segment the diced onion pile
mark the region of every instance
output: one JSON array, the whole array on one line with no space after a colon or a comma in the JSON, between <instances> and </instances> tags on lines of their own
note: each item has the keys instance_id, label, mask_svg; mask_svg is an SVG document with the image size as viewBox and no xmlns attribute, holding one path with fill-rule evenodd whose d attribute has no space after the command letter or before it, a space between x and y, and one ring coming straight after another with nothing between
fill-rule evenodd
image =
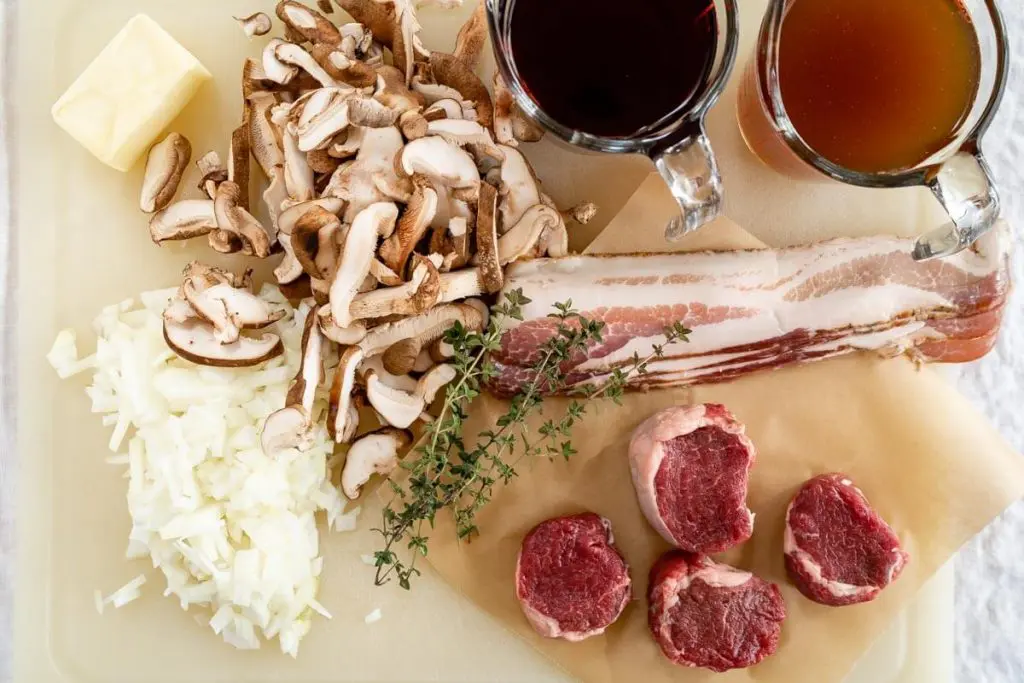
<instances>
[{"instance_id":1,"label":"diced onion pile","mask_svg":"<svg viewBox=\"0 0 1024 683\"><path fill-rule=\"evenodd\" d=\"M259 648L261 636L279 639L281 650L295 657L314 613L331 616L316 599L322 566L315 512L324 510L329 526L338 531L354 529L358 509L344 514L342 499L328 477L333 444L322 426L315 429L312 447L304 452L292 449L267 458L260 446L260 429L267 415L284 405L287 389L299 366L302 329L309 307L304 304L293 310L275 287L265 287L259 295L291 313L277 325L286 349L285 355L253 368L214 368L197 366L178 358L164 343L161 314L175 289L142 294L140 308L129 301L105 309L93 324L98 337L96 354L79 360L73 331L60 332L48 358L62 378L92 369L92 384L86 389L94 412L104 414L104 423L115 427L108 446L117 454L107 461L128 466L128 504L133 524L126 553L129 559L148 557L167 579L165 594L177 597L183 609L199 604L213 610L209 625L228 643L243 649ZM97 607L125 604L138 597L144 575L105 599L97 595ZM323 411L327 402L320 396L316 406Z\"/></svg>"}]
</instances>

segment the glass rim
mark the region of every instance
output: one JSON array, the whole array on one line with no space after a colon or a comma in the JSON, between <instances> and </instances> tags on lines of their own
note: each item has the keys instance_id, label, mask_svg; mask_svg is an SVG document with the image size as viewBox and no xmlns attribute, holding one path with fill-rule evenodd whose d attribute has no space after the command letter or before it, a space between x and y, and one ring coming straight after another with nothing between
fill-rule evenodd
<instances>
[{"instance_id":1,"label":"glass rim","mask_svg":"<svg viewBox=\"0 0 1024 683\"><path fill-rule=\"evenodd\" d=\"M517 104L525 114L560 139L572 145L598 152L652 154L656 150L670 147L692 133L694 127L702 128L705 115L717 102L724 91L734 67L738 52L739 24L737 0L716 0L724 5L725 40L722 58L715 73L694 105L674 116L672 112L655 123L666 122L655 131L626 137L595 135L563 125L545 112L524 88L514 62L508 35L507 26L515 0L481 0L486 3L487 19L498 71Z\"/></svg>"},{"instance_id":2,"label":"glass rim","mask_svg":"<svg viewBox=\"0 0 1024 683\"><path fill-rule=\"evenodd\" d=\"M755 61L758 96L761 106L770 109L766 113L773 128L779 133L790 150L811 167L831 178L847 184L872 188L896 188L926 184L937 174L940 167L959 150L966 150L975 154L980 153L980 140L991 124L1002 100L1008 82L1009 46L1004 18L995 0L983 0L992 21L996 42L996 71L992 90L978 120L961 139L957 147L942 150L947 152L942 159L934 160L926 159L914 168L880 172L865 172L848 169L825 158L811 148L798 133L788 116L782 99L778 76L778 46L785 5L792 0L771 0L762 22L755 51L750 58ZM978 110L977 101L970 111ZM767 74L768 83L763 82Z\"/></svg>"}]
</instances>

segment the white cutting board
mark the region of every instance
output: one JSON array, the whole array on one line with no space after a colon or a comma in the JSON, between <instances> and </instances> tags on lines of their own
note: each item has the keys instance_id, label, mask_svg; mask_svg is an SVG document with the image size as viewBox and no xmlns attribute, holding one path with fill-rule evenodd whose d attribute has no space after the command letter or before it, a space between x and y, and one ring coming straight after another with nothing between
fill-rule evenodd
<instances>
[{"instance_id":1,"label":"white cutting board","mask_svg":"<svg viewBox=\"0 0 1024 683\"><path fill-rule=\"evenodd\" d=\"M83 378L60 384L43 358L58 328L75 327L88 345L88 324L100 307L144 290L172 285L188 259L211 256L201 245L156 248L149 240L144 217L135 208L141 168L124 175L102 166L51 123L48 107L129 17L145 10L198 56L215 76L217 87L206 87L173 127L190 138L197 154L214 147L224 154L227 135L240 115L238 74L243 57L255 51L230 17L272 7L270 0L23 0L19 6L15 185L18 189L19 300L19 450L21 461L15 676L19 682L100 681L107 683L233 681L559 681L565 678L522 642L509 635L427 572L408 595L396 588L372 589L372 571L358 557L373 550L376 508L365 513L359 533L325 537L325 580L321 600L335 616L333 621L317 620L296 662L269 646L258 652L240 652L222 644L202 622L209 616L194 609L189 614L159 595L163 586L155 571L140 601L100 617L93 607L93 589L109 592L147 568L146 563L122 560L129 524L120 469L103 464L108 432L88 410ZM730 91L710 123L729 193L728 213L770 244L865 232L900 230L931 209L918 193L865 193L842 188L795 186L764 171L744 151L732 121ZM935 682L951 680L951 582L948 573L939 576L866 658L848 683ZM544 143L529 150L546 187L561 204L593 198L605 209L594 230L606 224L651 169L645 160L575 154ZM426 45L448 50L468 8L449 14L423 11ZM750 0L744 6L748 44L764 0ZM380 606L384 620L365 626L362 617ZM638 59L642 46L615 41ZM585 242L591 231L579 231L574 241Z\"/></svg>"}]
</instances>

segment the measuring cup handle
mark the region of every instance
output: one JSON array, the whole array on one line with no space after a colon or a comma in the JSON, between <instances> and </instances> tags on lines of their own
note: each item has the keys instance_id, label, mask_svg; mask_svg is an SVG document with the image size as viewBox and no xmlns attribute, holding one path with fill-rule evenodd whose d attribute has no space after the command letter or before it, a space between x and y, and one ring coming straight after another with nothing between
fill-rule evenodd
<instances>
[{"instance_id":1,"label":"measuring cup handle","mask_svg":"<svg viewBox=\"0 0 1024 683\"><path fill-rule=\"evenodd\" d=\"M668 241L675 241L695 230L719 215L723 197L722 183L715 157L705 131L702 125L690 135L666 148L653 152L652 158L660 174L680 206L681 215L666 226L665 236Z\"/></svg>"},{"instance_id":2,"label":"measuring cup handle","mask_svg":"<svg viewBox=\"0 0 1024 683\"><path fill-rule=\"evenodd\" d=\"M999 217L1000 203L990 169L977 145L971 143L942 164L934 175L928 179L927 185L943 206L951 218L951 222L917 239L913 254L915 260L924 260L951 255L969 247L993 226Z\"/></svg>"}]
</instances>

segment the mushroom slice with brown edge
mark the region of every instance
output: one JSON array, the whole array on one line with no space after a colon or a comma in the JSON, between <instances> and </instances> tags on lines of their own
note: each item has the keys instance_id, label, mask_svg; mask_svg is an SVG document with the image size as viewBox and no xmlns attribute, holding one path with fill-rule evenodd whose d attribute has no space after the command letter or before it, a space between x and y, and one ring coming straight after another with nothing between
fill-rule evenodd
<instances>
[{"instance_id":1,"label":"mushroom slice with brown edge","mask_svg":"<svg viewBox=\"0 0 1024 683\"><path fill-rule=\"evenodd\" d=\"M264 36L272 30L272 22L270 17L263 12L259 12L245 18L235 17L236 21L238 21L247 37L251 39L256 36Z\"/></svg>"},{"instance_id":2,"label":"mushroom slice with brown edge","mask_svg":"<svg viewBox=\"0 0 1024 683\"><path fill-rule=\"evenodd\" d=\"M146 213L153 213L166 207L171 201L176 193L183 174L190 160L192 149L188 140L180 134L172 132L162 141L151 148L148 155L141 192L140 203L141 210Z\"/></svg>"},{"instance_id":3,"label":"mushroom slice with brown edge","mask_svg":"<svg viewBox=\"0 0 1024 683\"><path fill-rule=\"evenodd\" d=\"M348 102L350 124L372 128L381 128L393 126L398 118L398 112L385 106L377 100L366 98L351 98Z\"/></svg>"},{"instance_id":4,"label":"mushroom slice with brown edge","mask_svg":"<svg viewBox=\"0 0 1024 683\"><path fill-rule=\"evenodd\" d=\"M425 406L429 407L433 402L438 392L450 383L456 378L457 374L455 367L448 364L442 364L434 367L427 372L419 379L416 394L424 400Z\"/></svg>"},{"instance_id":5,"label":"mushroom slice with brown edge","mask_svg":"<svg viewBox=\"0 0 1024 683\"><path fill-rule=\"evenodd\" d=\"M378 355L364 359L360 367L360 375L364 377L371 370L377 373L377 375L387 386L411 393L415 391L417 386L417 380L408 374L395 374L388 371L384 364L383 355Z\"/></svg>"},{"instance_id":6,"label":"mushroom slice with brown edge","mask_svg":"<svg viewBox=\"0 0 1024 683\"><path fill-rule=\"evenodd\" d=\"M429 350L424 348L420 351L415 360L412 372L421 373L425 373L436 364L430 355Z\"/></svg>"},{"instance_id":7,"label":"mushroom slice with brown edge","mask_svg":"<svg viewBox=\"0 0 1024 683\"><path fill-rule=\"evenodd\" d=\"M396 9L392 1L368 0L336 0L337 4L355 20L370 30L375 40L390 48L393 43L396 24Z\"/></svg>"},{"instance_id":8,"label":"mushroom slice with brown edge","mask_svg":"<svg viewBox=\"0 0 1024 683\"><path fill-rule=\"evenodd\" d=\"M478 205L476 237L477 254L476 258L480 265L480 274L486 293L494 294L500 291L504 285L504 276L500 259L498 244L497 217L497 190L491 185L487 183L482 183L480 189L480 197Z\"/></svg>"},{"instance_id":9,"label":"mushroom slice with brown edge","mask_svg":"<svg viewBox=\"0 0 1024 683\"><path fill-rule=\"evenodd\" d=\"M300 3L289 0L283 0L276 5L276 14L287 26L311 43L322 43L332 45L341 44L342 36L335 24L318 12Z\"/></svg>"},{"instance_id":10,"label":"mushroom slice with brown edge","mask_svg":"<svg viewBox=\"0 0 1024 683\"><path fill-rule=\"evenodd\" d=\"M465 112L460 100L450 99L440 99L429 105L424 111L423 116L429 121L444 119L462 120L466 119Z\"/></svg>"},{"instance_id":11,"label":"mushroom slice with brown edge","mask_svg":"<svg viewBox=\"0 0 1024 683\"><path fill-rule=\"evenodd\" d=\"M357 215L372 204L390 199L402 192L413 190L410 180L399 178L394 169L394 160L404 143L400 131L393 127L373 129L362 129L362 143L354 163L340 166L323 192L324 196L340 197L348 202L342 222L353 223ZM388 195L381 188L393 187L396 191Z\"/></svg>"},{"instance_id":12,"label":"mushroom slice with brown edge","mask_svg":"<svg viewBox=\"0 0 1024 683\"><path fill-rule=\"evenodd\" d=\"M400 451L411 443L412 435L403 429L385 428L362 436L351 445L347 454L341 480L342 490L349 499L355 500L360 496L361 490L373 474L387 477L398 467Z\"/></svg>"},{"instance_id":13,"label":"mushroom slice with brown edge","mask_svg":"<svg viewBox=\"0 0 1024 683\"><path fill-rule=\"evenodd\" d=\"M424 346L440 337L457 322L461 323L465 328L474 331L482 331L482 317L478 311L471 306L463 304L442 304L432 308L424 313L374 327L368 331L365 337L358 345L365 350L367 356L382 354L393 344L404 339L415 338Z\"/></svg>"},{"instance_id":14,"label":"mushroom slice with brown edge","mask_svg":"<svg viewBox=\"0 0 1024 683\"><path fill-rule=\"evenodd\" d=\"M297 137L286 128L283 133L284 163L286 188L290 197L298 202L306 201L312 199L316 193L314 185L314 175L305 154L301 149Z\"/></svg>"},{"instance_id":15,"label":"mushroom slice with brown edge","mask_svg":"<svg viewBox=\"0 0 1024 683\"><path fill-rule=\"evenodd\" d=\"M556 231L560 228L564 231L564 226L560 214L554 209L539 203L528 210L523 216L518 223L508 230L498 239L498 249L499 261L501 265L532 255L543 233L547 230Z\"/></svg>"},{"instance_id":16,"label":"mushroom slice with brown edge","mask_svg":"<svg viewBox=\"0 0 1024 683\"><path fill-rule=\"evenodd\" d=\"M291 235L297 222L301 219L303 215L315 208L319 208L336 215L341 213L344 206L344 200L333 197L325 197L314 199L292 205L282 211L279 217L279 230L284 235Z\"/></svg>"},{"instance_id":17,"label":"mushroom slice with brown edge","mask_svg":"<svg viewBox=\"0 0 1024 683\"><path fill-rule=\"evenodd\" d=\"M501 224L506 231L519 222L528 209L541 203L540 192L531 168L522 153L516 149L505 145L498 146L506 156L501 167L502 198L500 204Z\"/></svg>"},{"instance_id":18,"label":"mushroom slice with brown edge","mask_svg":"<svg viewBox=\"0 0 1024 683\"><path fill-rule=\"evenodd\" d=\"M431 52L429 61L430 71L434 81L438 84L452 88L462 95L462 100L468 100L473 102L476 113L476 120L486 128L491 128L493 120L493 110L490 94L486 87L473 71L471 67L452 55L438 52Z\"/></svg>"},{"instance_id":19,"label":"mushroom slice with brown edge","mask_svg":"<svg viewBox=\"0 0 1024 683\"><path fill-rule=\"evenodd\" d=\"M496 70L493 83L494 91L493 126L496 141L500 144L516 147L519 141L515 138L512 118L515 104L513 93L509 89L500 73Z\"/></svg>"},{"instance_id":20,"label":"mushroom slice with brown edge","mask_svg":"<svg viewBox=\"0 0 1024 683\"><path fill-rule=\"evenodd\" d=\"M226 181L218 187L214 208L218 228L222 231L227 231L240 237L243 242L243 252L252 254L260 258L266 258L270 253L271 243L269 234L265 227L251 214L239 205L241 191L238 185L230 181Z\"/></svg>"},{"instance_id":21,"label":"mushroom slice with brown edge","mask_svg":"<svg viewBox=\"0 0 1024 683\"><path fill-rule=\"evenodd\" d=\"M501 158L501 152L496 148L489 131L477 122L459 119L440 119L428 122L427 131L428 135L435 135L441 137L451 143L463 147L470 145L481 145L487 148L495 148L492 150L488 149L491 158Z\"/></svg>"},{"instance_id":22,"label":"mushroom slice with brown edge","mask_svg":"<svg viewBox=\"0 0 1024 683\"><path fill-rule=\"evenodd\" d=\"M415 265L410 281L398 287L380 289L356 295L349 306L353 319L362 319L383 318L394 315L415 315L429 309L437 303L440 290L439 274L434 264L424 257L415 254Z\"/></svg>"},{"instance_id":23,"label":"mushroom slice with brown edge","mask_svg":"<svg viewBox=\"0 0 1024 683\"><path fill-rule=\"evenodd\" d=\"M283 318L286 312L282 310L272 310L265 301L246 291L234 287L228 284L218 284L211 287L197 287L194 278L188 278L182 286L182 294L195 311L214 327L214 337L224 345L238 341L242 329L257 329L266 327Z\"/></svg>"},{"instance_id":24,"label":"mushroom slice with brown edge","mask_svg":"<svg viewBox=\"0 0 1024 683\"><path fill-rule=\"evenodd\" d=\"M208 241L210 248L219 253L226 254L233 254L243 251L244 245L243 241L238 235L227 230L218 229L211 231L208 235Z\"/></svg>"},{"instance_id":25,"label":"mushroom slice with brown edge","mask_svg":"<svg viewBox=\"0 0 1024 683\"><path fill-rule=\"evenodd\" d=\"M410 110L418 109L425 103L422 97L407 87L404 74L398 69L392 66L382 66L377 69L377 75L376 90L373 96L379 102L400 114Z\"/></svg>"},{"instance_id":26,"label":"mushroom slice with brown edge","mask_svg":"<svg viewBox=\"0 0 1024 683\"><path fill-rule=\"evenodd\" d=\"M201 176L198 188L208 196L212 201L216 196L216 189L218 185L228 179L228 174L227 169L222 162L219 155L216 151L209 151L195 162Z\"/></svg>"},{"instance_id":27,"label":"mushroom slice with brown edge","mask_svg":"<svg viewBox=\"0 0 1024 683\"><path fill-rule=\"evenodd\" d=\"M387 349L381 357L383 368L387 373L398 376L404 376L413 371L418 356L421 350L421 345L418 339L412 338L397 342Z\"/></svg>"},{"instance_id":28,"label":"mushroom slice with brown edge","mask_svg":"<svg viewBox=\"0 0 1024 683\"><path fill-rule=\"evenodd\" d=\"M150 221L149 227L152 240L158 244L165 241L185 240L206 234L217 228L214 204L213 200L182 200L171 205L155 214Z\"/></svg>"},{"instance_id":29,"label":"mushroom slice with brown edge","mask_svg":"<svg viewBox=\"0 0 1024 683\"><path fill-rule=\"evenodd\" d=\"M307 51L300 46L290 42L282 42L275 47L274 54L278 61L287 65L299 68L311 76L323 87L335 87L340 84L326 72Z\"/></svg>"},{"instance_id":30,"label":"mushroom slice with brown edge","mask_svg":"<svg viewBox=\"0 0 1024 683\"><path fill-rule=\"evenodd\" d=\"M450 188L470 188L479 185L480 177L474 160L467 152L440 137L430 136L411 141L402 149L400 160L401 169L408 176L420 173Z\"/></svg>"},{"instance_id":31,"label":"mushroom slice with brown edge","mask_svg":"<svg viewBox=\"0 0 1024 683\"><path fill-rule=\"evenodd\" d=\"M290 240L293 252L305 271L313 278L326 279L330 277L331 273L322 272L316 257L321 247L322 232L327 228L341 229L340 219L335 214L319 206L314 205L301 216L295 223Z\"/></svg>"},{"instance_id":32,"label":"mushroom slice with brown edge","mask_svg":"<svg viewBox=\"0 0 1024 683\"><path fill-rule=\"evenodd\" d=\"M331 283L330 290L331 314L336 324L343 328L348 326L354 319L350 311L350 307L360 285L369 272L370 264L375 254L378 237L393 230L398 216L398 208L394 203L380 202L371 205L358 214L352 224L345 240L341 263Z\"/></svg>"},{"instance_id":33,"label":"mushroom slice with brown edge","mask_svg":"<svg viewBox=\"0 0 1024 683\"><path fill-rule=\"evenodd\" d=\"M311 55L330 77L339 82L358 88L369 88L375 86L377 82L377 72L367 64L346 54L335 46L324 44L314 44Z\"/></svg>"},{"instance_id":34,"label":"mushroom slice with brown edge","mask_svg":"<svg viewBox=\"0 0 1024 683\"><path fill-rule=\"evenodd\" d=\"M327 425L329 434L336 443L345 443L351 440L358 428L358 413L353 414L352 407L353 393L356 386L356 376L358 368L364 357L364 352L359 346L350 346L342 351L338 365L333 379L329 397L328 420Z\"/></svg>"},{"instance_id":35,"label":"mushroom slice with brown edge","mask_svg":"<svg viewBox=\"0 0 1024 683\"><path fill-rule=\"evenodd\" d=\"M184 359L197 364L218 367L246 367L256 365L282 354L285 348L276 334L267 333L257 338L242 336L235 342L228 344L223 344L215 337L213 328L205 321L196 319L180 322L164 318L164 338L171 350Z\"/></svg>"},{"instance_id":36,"label":"mushroom slice with brown edge","mask_svg":"<svg viewBox=\"0 0 1024 683\"><path fill-rule=\"evenodd\" d=\"M332 316L330 304L328 303L320 307L318 314L318 323L323 334L332 341L343 346L347 346L361 343L369 333L366 327L361 321L356 321L345 327L339 326Z\"/></svg>"},{"instance_id":37,"label":"mushroom slice with brown edge","mask_svg":"<svg viewBox=\"0 0 1024 683\"><path fill-rule=\"evenodd\" d=\"M294 104L291 110L291 117L298 113L294 134L298 137L299 149L304 152L310 152L327 144L334 136L348 127L350 123L349 100L354 92L349 86L332 88L323 88L315 91Z\"/></svg>"},{"instance_id":38,"label":"mushroom slice with brown edge","mask_svg":"<svg viewBox=\"0 0 1024 683\"><path fill-rule=\"evenodd\" d=\"M412 425L419 417L426 405L424 399L415 393L410 393L387 386L372 369L365 376L366 391L367 397L371 405L388 425L403 429Z\"/></svg>"},{"instance_id":39,"label":"mushroom slice with brown edge","mask_svg":"<svg viewBox=\"0 0 1024 683\"><path fill-rule=\"evenodd\" d=\"M277 55L277 47L288 44L284 41L276 38L269 41L262 51L262 63L263 69L268 79L276 83L283 85L288 85L295 77L299 71L297 67L281 61Z\"/></svg>"},{"instance_id":40,"label":"mushroom slice with brown edge","mask_svg":"<svg viewBox=\"0 0 1024 683\"><path fill-rule=\"evenodd\" d=\"M270 119L270 113L273 107L279 103L277 98L273 93L258 91L249 96L249 102L252 108L248 118L250 146L252 154L268 178L272 177L274 169L284 165L283 151L281 142Z\"/></svg>"},{"instance_id":41,"label":"mushroom slice with brown edge","mask_svg":"<svg viewBox=\"0 0 1024 683\"><path fill-rule=\"evenodd\" d=\"M304 409L298 405L289 405L268 415L264 422L261 434L261 444L263 452L267 455L273 457L288 449L294 448L302 451L308 449L312 443L309 419Z\"/></svg>"},{"instance_id":42,"label":"mushroom slice with brown edge","mask_svg":"<svg viewBox=\"0 0 1024 683\"><path fill-rule=\"evenodd\" d=\"M512 129L515 139L521 142L538 142L544 137L545 133L544 129L526 115L517 103L513 106L512 113Z\"/></svg>"},{"instance_id":43,"label":"mushroom slice with brown edge","mask_svg":"<svg viewBox=\"0 0 1024 683\"><path fill-rule=\"evenodd\" d=\"M376 279L378 283L386 287L396 287L403 284L403 279L387 266L377 259L372 259L370 267L370 274Z\"/></svg>"},{"instance_id":44,"label":"mushroom slice with brown edge","mask_svg":"<svg viewBox=\"0 0 1024 683\"><path fill-rule=\"evenodd\" d=\"M485 43L487 35L486 10L486 0L480 0L472 15L461 28L457 36L453 56L471 69L475 69L478 65Z\"/></svg>"},{"instance_id":45,"label":"mushroom slice with brown edge","mask_svg":"<svg viewBox=\"0 0 1024 683\"><path fill-rule=\"evenodd\" d=\"M380 246L379 255L381 260L393 273L404 273L409 258L431 224L437 211L438 203L438 193L431 187L428 179L422 176L413 176L415 190L397 225L395 232Z\"/></svg>"},{"instance_id":46,"label":"mushroom slice with brown edge","mask_svg":"<svg viewBox=\"0 0 1024 683\"><path fill-rule=\"evenodd\" d=\"M233 131L229 148L228 171L228 176L227 180L237 185L241 191L238 198L238 205L249 212L250 207L249 189L250 185L250 161L251 153L249 139L249 127L245 122ZM251 111L247 108L246 116L251 115Z\"/></svg>"},{"instance_id":47,"label":"mushroom slice with brown edge","mask_svg":"<svg viewBox=\"0 0 1024 683\"><path fill-rule=\"evenodd\" d=\"M478 266L474 268L468 268L440 274L440 288L439 303L448 303L482 295L488 292L484 282L482 268Z\"/></svg>"}]
</instances>

